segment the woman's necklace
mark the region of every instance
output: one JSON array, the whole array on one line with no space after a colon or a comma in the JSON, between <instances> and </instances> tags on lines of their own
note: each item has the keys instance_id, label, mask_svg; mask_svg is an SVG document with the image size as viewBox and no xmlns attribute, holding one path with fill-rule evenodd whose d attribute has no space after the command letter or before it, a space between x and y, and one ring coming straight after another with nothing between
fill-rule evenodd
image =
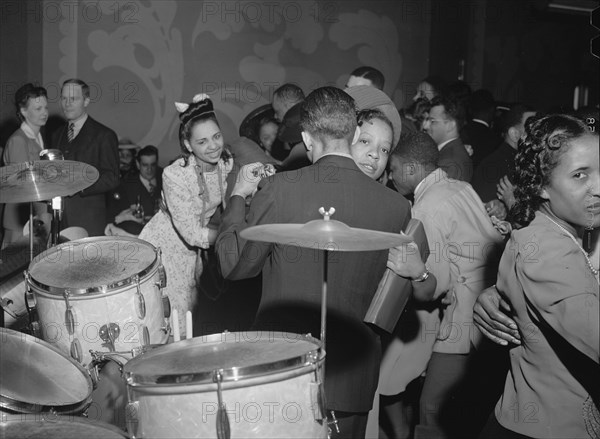
<instances>
[{"instance_id":1,"label":"woman's necklace","mask_svg":"<svg viewBox=\"0 0 600 439\"><path fill-rule=\"evenodd\" d=\"M582 252L586 260L588 266L598 281L599 269L595 268L588 254L579 243L572 233L571 233L561 225L555 221L549 216L547 214L543 213L546 217L573 241Z\"/></svg>"}]
</instances>

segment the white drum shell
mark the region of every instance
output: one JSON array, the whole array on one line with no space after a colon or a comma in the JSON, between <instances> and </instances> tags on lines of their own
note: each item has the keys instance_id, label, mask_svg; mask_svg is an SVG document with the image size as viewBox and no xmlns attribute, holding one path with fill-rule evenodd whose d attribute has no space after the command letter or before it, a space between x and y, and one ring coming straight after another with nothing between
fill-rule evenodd
<instances>
[{"instance_id":1,"label":"white drum shell","mask_svg":"<svg viewBox=\"0 0 600 439\"><path fill-rule=\"evenodd\" d=\"M229 356L222 368L238 365L225 372L230 379L221 383L221 401L225 404L232 438L326 438L328 430L326 420L317 420L318 406L316 390L323 379L324 352L320 351L319 358L280 371L266 364L262 373L255 368L250 376L244 376L243 357L237 361ZM129 433L135 438L217 438L218 385L213 382L206 382L204 371L198 366L198 374L184 375L173 382L148 383L137 368L146 371L157 371L155 367L149 365L143 354L126 365L124 373L127 381L129 403L126 413ZM196 350L199 365L206 356L216 355L219 348L200 350L198 339L191 339L156 349L171 349L180 344L188 352ZM184 360L173 352L173 362L179 364ZM231 373L237 370L241 371L239 379L231 379ZM171 371L165 366L164 374L168 376ZM202 382L194 382L199 376Z\"/></svg>"},{"instance_id":2,"label":"white drum shell","mask_svg":"<svg viewBox=\"0 0 600 439\"><path fill-rule=\"evenodd\" d=\"M100 338L100 331L103 326L115 322L119 327L119 335L114 344L115 351L124 353L123 362L130 358L139 347L149 344L160 344L168 342L168 333L160 285L159 263L155 261L146 268L146 272L136 281L133 277L124 279L115 273L115 283L122 286L111 286L107 289L98 284L93 292L80 294L70 294L68 300L75 322L74 333L70 335L67 329L65 314L67 310L67 303L63 295L58 293L56 285L49 287L34 279L28 278L28 287L33 293L41 330L41 338L73 357L73 344L78 343L80 363L85 366L89 365L93 359L89 351L110 352L109 346ZM147 252L152 251L156 254L155 248L145 241L129 238L112 238L89 238L70 242L63 245L105 245L109 241L133 241ZM145 305L145 315L143 319L139 314L138 282ZM34 265L46 263L43 257L38 261L32 262L28 271L36 270ZM60 284L61 271L58 265L55 284ZM68 280L64 282L64 291L69 291L71 286ZM89 270L94 270L94 265L90 263ZM117 269L120 261L115 261ZM52 254L47 259L51 260Z\"/></svg>"}]
</instances>

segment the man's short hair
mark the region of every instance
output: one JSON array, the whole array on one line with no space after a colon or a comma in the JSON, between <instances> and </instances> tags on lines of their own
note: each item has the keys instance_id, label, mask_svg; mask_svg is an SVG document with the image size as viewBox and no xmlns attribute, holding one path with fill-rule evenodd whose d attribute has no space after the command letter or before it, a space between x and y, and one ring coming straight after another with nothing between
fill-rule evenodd
<instances>
[{"instance_id":1,"label":"man's short hair","mask_svg":"<svg viewBox=\"0 0 600 439\"><path fill-rule=\"evenodd\" d=\"M65 80L62 85L61 90L67 85L69 84L73 84L81 86L82 90L82 94L84 98L90 98L90 89L87 83L86 83L82 80L75 78L71 78L66 80Z\"/></svg>"},{"instance_id":2,"label":"man's short hair","mask_svg":"<svg viewBox=\"0 0 600 439\"><path fill-rule=\"evenodd\" d=\"M273 96L295 104L302 101L306 98L305 97L304 93L300 87L294 84L290 83L286 83L281 86L275 90Z\"/></svg>"},{"instance_id":3,"label":"man's short hair","mask_svg":"<svg viewBox=\"0 0 600 439\"><path fill-rule=\"evenodd\" d=\"M434 97L431 101L431 107L442 105L447 116L449 118L455 121L457 130L459 130L464 126L466 119L465 109L461 102L454 97L447 94L442 94Z\"/></svg>"},{"instance_id":4,"label":"man's short hair","mask_svg":"<svg viewBox=\"0 0 600 439\"><path fill-rule=\"evenodd\" d=\"M357 125L357 111L355 102L350 95L338 88L329 86L316 89L307 96L302 105L300 122L302 130L318 138L322 141L326 139L346 139L351 142L355 133Z\"/></svg>"},{"instance_id":5,"label":"man's short hair","mask_svg":"<svg viewBox=\"0 0 600 439\"><path fill-rule=\"evenodd\" d=\"M370 80L373 86L379 90L383 90L385 82L385 78L381 71L369 66L361 66L352 71L350 75L357 77L361 77Z\"/></svg>"},{"instance_id":6,"label":"man's short hair","mask_svg":"<svg viewBox=\"0 0 600 439\"><path fill-rule=\"evenodd\" d=\"M507 134L510 128L517 126L522 122L523 115L527 112L534 112L535 110L530 106L526 104L520 103L516 103L511 105L508 111L502 116L500 120L500 125L501 133L504 137Z\"/></svg>"},{"instance_id":7,"label":"man's short hair","mask_svg":"<svg viewBox=\"0 0 600 439\"><path fill-rule=\"evenodd\" d=\"M401 139L399 143L392 153L391 157L395 157L403 162L412 163L416 163L427 169L434 169L438 167L439 152L438 147L434 140L427 133L421 132L416 132L409 134Z\"/></svg>"},{"instance_id":8,"label":"man's short hair","mask_svg":"<svg viewBox=\"0 0 600 439\"><path fill-rule=\"evenodd\" d=\"M137 161L140 162L142 156L156 156L156 157L158 161L158 150L155 146L151 145L147 145L138 152L136 158Z\"/></svg>"}]
</instances>

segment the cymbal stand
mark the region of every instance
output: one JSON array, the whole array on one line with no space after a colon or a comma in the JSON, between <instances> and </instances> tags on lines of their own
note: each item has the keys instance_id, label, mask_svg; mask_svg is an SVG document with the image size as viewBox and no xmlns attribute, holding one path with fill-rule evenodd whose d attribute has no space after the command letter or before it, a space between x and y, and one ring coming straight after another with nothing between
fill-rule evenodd
<instances>
[{"instance_id":1,"label":"cymbal stand","mask_svg":"<svg viewBox=\"0 0 600 439\"><path fill-rule=\"evenodd\" d=\"M51 227L51 246L59 245L59 239L61 227L62 213L62 197L54 197L52 200L52 211L53 213Z\"/></svg>"},{"instance_id":2,"label":"cymbal stand","mask_svg":"<svg viewBox=\"0 0 600 439\"><path fill-rule=\"evenodd\" d=\"M30 262L32 261L34 257L33 230L34 230L33 223L33 202L30 202L29 205L29 238L29 258Z\"/></svg>"}]
</instances>

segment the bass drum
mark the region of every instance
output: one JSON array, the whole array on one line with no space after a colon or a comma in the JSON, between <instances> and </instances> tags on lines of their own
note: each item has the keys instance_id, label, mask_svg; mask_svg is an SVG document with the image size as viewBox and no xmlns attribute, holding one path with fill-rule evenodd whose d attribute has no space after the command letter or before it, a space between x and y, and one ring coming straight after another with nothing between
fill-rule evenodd
<instances>
[{"instance_id":1,"label":"bass drum","mask_svg":"<svg viewBox=\"0 0 600 439\"><path fill-rule=\"evenodd\" d=\"M128 387L127 430L134 438L327 438L328 427L324 414L322 377L325 354L319 341L309 336L289 333L257 332L224 333L194 338L155 348L136 357L124 366L124 376Z\"/></svg>"},{"instance_id":2,"label":"bass drum","mask_svg":"<svg viewBox=\"0 0 600 439\"><path fill-rule=\"evenodd\" d=\"M93 237L68 242L49 249L34 259L29 266L26 276L29 291L28 306L37 310L41 335L44 340L56 346L86 367L92 362L93 356L89 351L103 353L118 353L125 362L135 355L143 346L166 343L170 332L168 319L170 311L167 298L162 293L166 280L158 251L151 244L137 238L121 237Z\"/></svg>"},{"instance_id":3,"label":"bass drum","mask_svg":"<svg viewBox=\"0 0 600 439\"><path fill-rule=\"evenodd\" d=\"M23 413L38 413L51 412L55 414L83 414L92 402L91 396L93 387L92 381L87 371L57 348L41 340L26 334L0 327L0 406L4 412Z\"/></svg>"}]
</instances>

